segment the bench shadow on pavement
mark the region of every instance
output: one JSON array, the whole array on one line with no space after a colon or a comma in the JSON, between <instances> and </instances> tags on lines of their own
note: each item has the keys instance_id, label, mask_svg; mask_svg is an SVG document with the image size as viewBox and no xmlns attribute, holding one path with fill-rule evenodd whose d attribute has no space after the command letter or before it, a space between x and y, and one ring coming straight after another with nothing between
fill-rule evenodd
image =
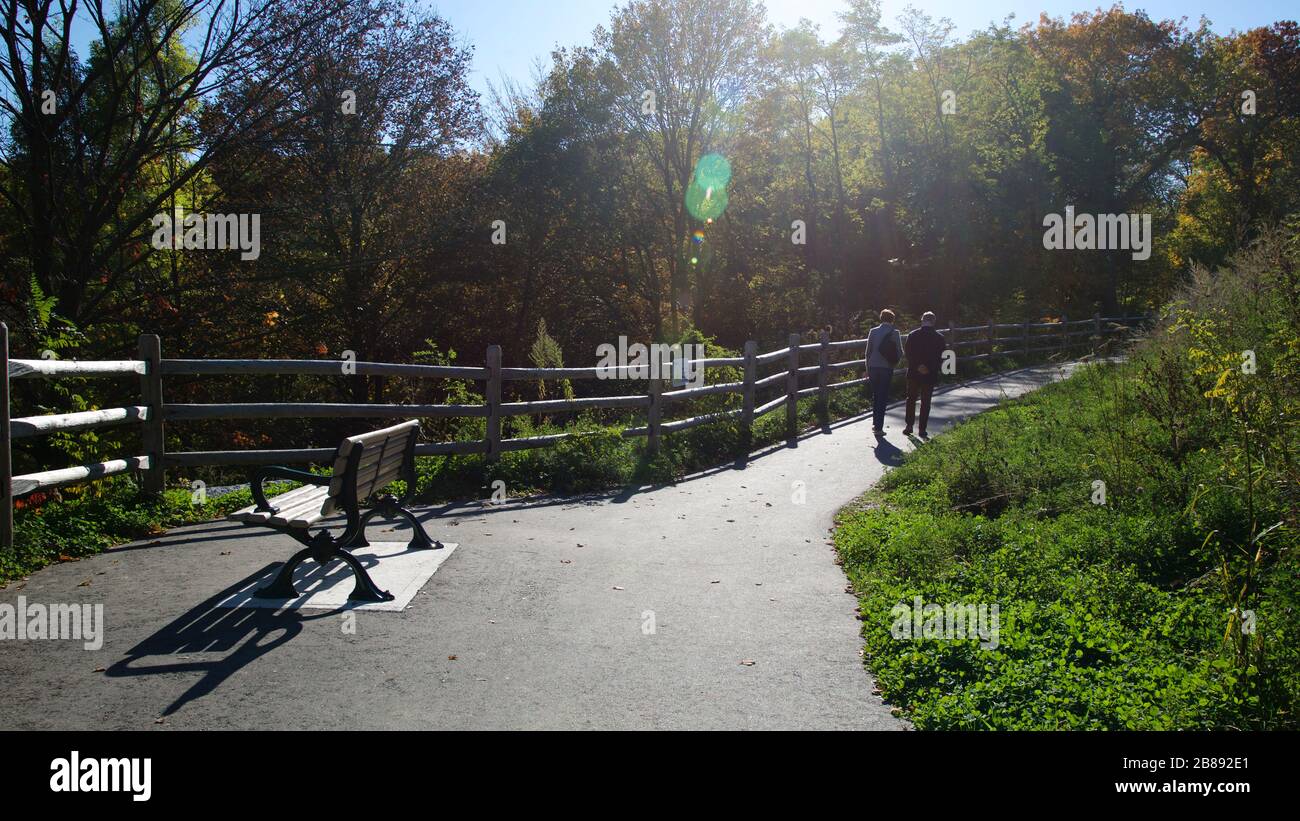
<instances>
[{"instance_id":1,"label":"bench shadow on pavement","mask_svg":"<svg viewBox=\"0 0 1300 821\"><path fill-rule=\"evenodd\" d=\"M170 716L189 703L209 695L240 669L288 642L301 632L305 623L338 615L338 610L304 612L300 610L247 607L224 607L218 606L256 582L269 580L280 563L272 563L204 600L131 648L125 658L112 664L104 673L111 677L126 677L194 673L204 674L159 715ZM309 574L302 578L309 583L333 570L311 563ZM373 557L357 556L365 564L375 564Z\"/></svg>"}]
</instances>

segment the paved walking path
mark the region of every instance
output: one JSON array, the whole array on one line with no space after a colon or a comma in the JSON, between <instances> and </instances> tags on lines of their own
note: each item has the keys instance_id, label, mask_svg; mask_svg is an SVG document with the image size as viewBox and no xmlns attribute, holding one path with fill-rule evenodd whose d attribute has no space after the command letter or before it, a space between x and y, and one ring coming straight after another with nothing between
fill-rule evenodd
<instances>
[{"instance_id":1,"label":"paved walking path","mask_svg":"<svg viewBox=\"0 0 1300 821\"><path fill-rule=\"evenodd\" d=\"M872 441L869 418L858 417L753 455L750 459L693 476L673 486L636 488L596 498L540 498L487 508L476 503L419 511L433 537L461 544L403 613L354 611L355 633L340 612L217 608L213 605L284 560L297 546L287 537L225 521L189 527L77 562L50 567L0 592L0 602L103 602L107 628L103 649L90 652L74 641L0 641L0 729L427 728L895 729L903 726L876 696L861 663L856 603L826 541L834 512L870 486L910 445L901 435L901 406L894 405L884 445ZM1067 369L1048 365L953 387L936 397L931 432L1062 376Z\"/></svg>"}]
</instances>

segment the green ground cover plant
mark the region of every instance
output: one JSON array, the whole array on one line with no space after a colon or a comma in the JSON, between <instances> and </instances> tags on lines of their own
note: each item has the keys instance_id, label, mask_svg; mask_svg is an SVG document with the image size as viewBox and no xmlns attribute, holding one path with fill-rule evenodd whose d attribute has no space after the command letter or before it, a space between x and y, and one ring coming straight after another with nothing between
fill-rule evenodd
<instances>
[{"instance_id":1,"label":"green ground cover plant","mask_svg":"<svg viewBox=\"0 0 1300 821\"><path fill-rule=\"evenodd\" d=\"M1151 335L1122 363L1089 365L1069 379L984 413L919 449L869 493L841 512L834 541L860 601L866 661L884 695L921 729L1295 729L1300 687L1300 574L1296 559L1300 390L1300 328L1296 232L1271 235L1220 273L1198 270ZM927 603L999 604L1001 641L996 649L982 649L976 640L894 638L890 608L918 597Z\"/></svg>"}]
</instances>

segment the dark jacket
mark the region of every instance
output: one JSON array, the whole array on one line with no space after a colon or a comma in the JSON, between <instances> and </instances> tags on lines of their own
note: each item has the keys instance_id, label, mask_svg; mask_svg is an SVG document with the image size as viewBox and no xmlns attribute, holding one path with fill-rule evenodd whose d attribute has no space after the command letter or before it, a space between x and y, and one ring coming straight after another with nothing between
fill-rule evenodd
<instances>
[{"instance_id":1,"label":"dark jacket","mask_svg":"<svg viewBox=\"0 0 1300 821\"><path fill-rule=\"evenodd\" d=\"M926 383L933 384L937 381L940 370L942 354L946 347L946 341L942 334L930 327L922 326L908 334L904 347L908 366L907 375L908 379L917 380Z\"/></svg>"}]
</instances>

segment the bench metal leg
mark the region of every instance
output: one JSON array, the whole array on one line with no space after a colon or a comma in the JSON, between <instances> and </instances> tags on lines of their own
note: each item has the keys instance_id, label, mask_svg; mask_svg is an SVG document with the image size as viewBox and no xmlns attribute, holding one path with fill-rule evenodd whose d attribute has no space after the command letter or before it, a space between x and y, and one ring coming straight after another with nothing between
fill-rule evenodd
<instances>
[{"instance_id":1,"label":"bench metal leg","mask_svg":"<svg viewBox=\"0 0 1300 821\"><path fill-rule=\"evenodd\" d=\"M350 601L376 602L391 601L395 598L392 594L379 588L359 560L337 545L324 531L314 537L311 544L293 555L282 567L270 584L255 591L254 596L261 598L276 598L291 599L300 596L293 583L293 574L297 567L308 558L314 559L323 566L337 558L349 566L354 576L354 588L348 597Z\"/></svg>"},{"instance_id":2,"label":"bench metal leg","mask_svg":"<svg viewBox=\"0 0 1300 821\"><path fill-rule=\"evenodd\" d=\"M413 513L405 508L397 508L396 512L398 516L405 519L410 525L413 531L413 535L408 545L408 549L443 549L442 543L431 539Z\"/></svg>"},{"instance_id":3,"label":"bench metal leg","mask_svg":"<svg viewBox=\"0 0 1300 821\"><path fill-rule=\"evenodd\" d=\"M391 601L395 598L392 594L377 587L360 561L343 549L335 548L334 556L342 560L350 566L354 574L355 580L354 588L348 597L350 601L376 602Z\"/></svg>"},{"instance_id":4,"label":"bench metal leg","mask_svg":"<svg viewBox=\"0 0 1300 821\"><path fill-rule=\"evenodd\" d=\"M371 546L365 535L366 528L372 518L379 513L379 508L373 508L361 516L360 524L356 536L342 547L349 548L354 548Z\"/></svg>"},{"instance_id":5,"label":"bench metal leg","mask_svg":"<svg viewBox=\"0 0 1300 821\"><path fill-rule=\"evenodd\" d=\"M398 504L398 500L390 494L377 499L374 507L367 511L361 518L360 526L357 533L344 547L348 548L365 547L370 545L365 535L365 528L374 517L380 515L389 520L405 519L414 531L407 549L441 549L444 545L429 537L412 512Z\"/></svg>"},{"instance_id":6,"label":"bench metal leg","mask_svg":"<svg viewBox=\"0 0 1300 821\"><path fill-rule=\"evenodd\" d=\"M255 591L253 595L259 598L295 598L299 595L293 583L293 574L299 564L312 557L317 548L312 547L306 547L296 553L283 565L273 581L268 585Z\"/></svg>"}]
</instances>

